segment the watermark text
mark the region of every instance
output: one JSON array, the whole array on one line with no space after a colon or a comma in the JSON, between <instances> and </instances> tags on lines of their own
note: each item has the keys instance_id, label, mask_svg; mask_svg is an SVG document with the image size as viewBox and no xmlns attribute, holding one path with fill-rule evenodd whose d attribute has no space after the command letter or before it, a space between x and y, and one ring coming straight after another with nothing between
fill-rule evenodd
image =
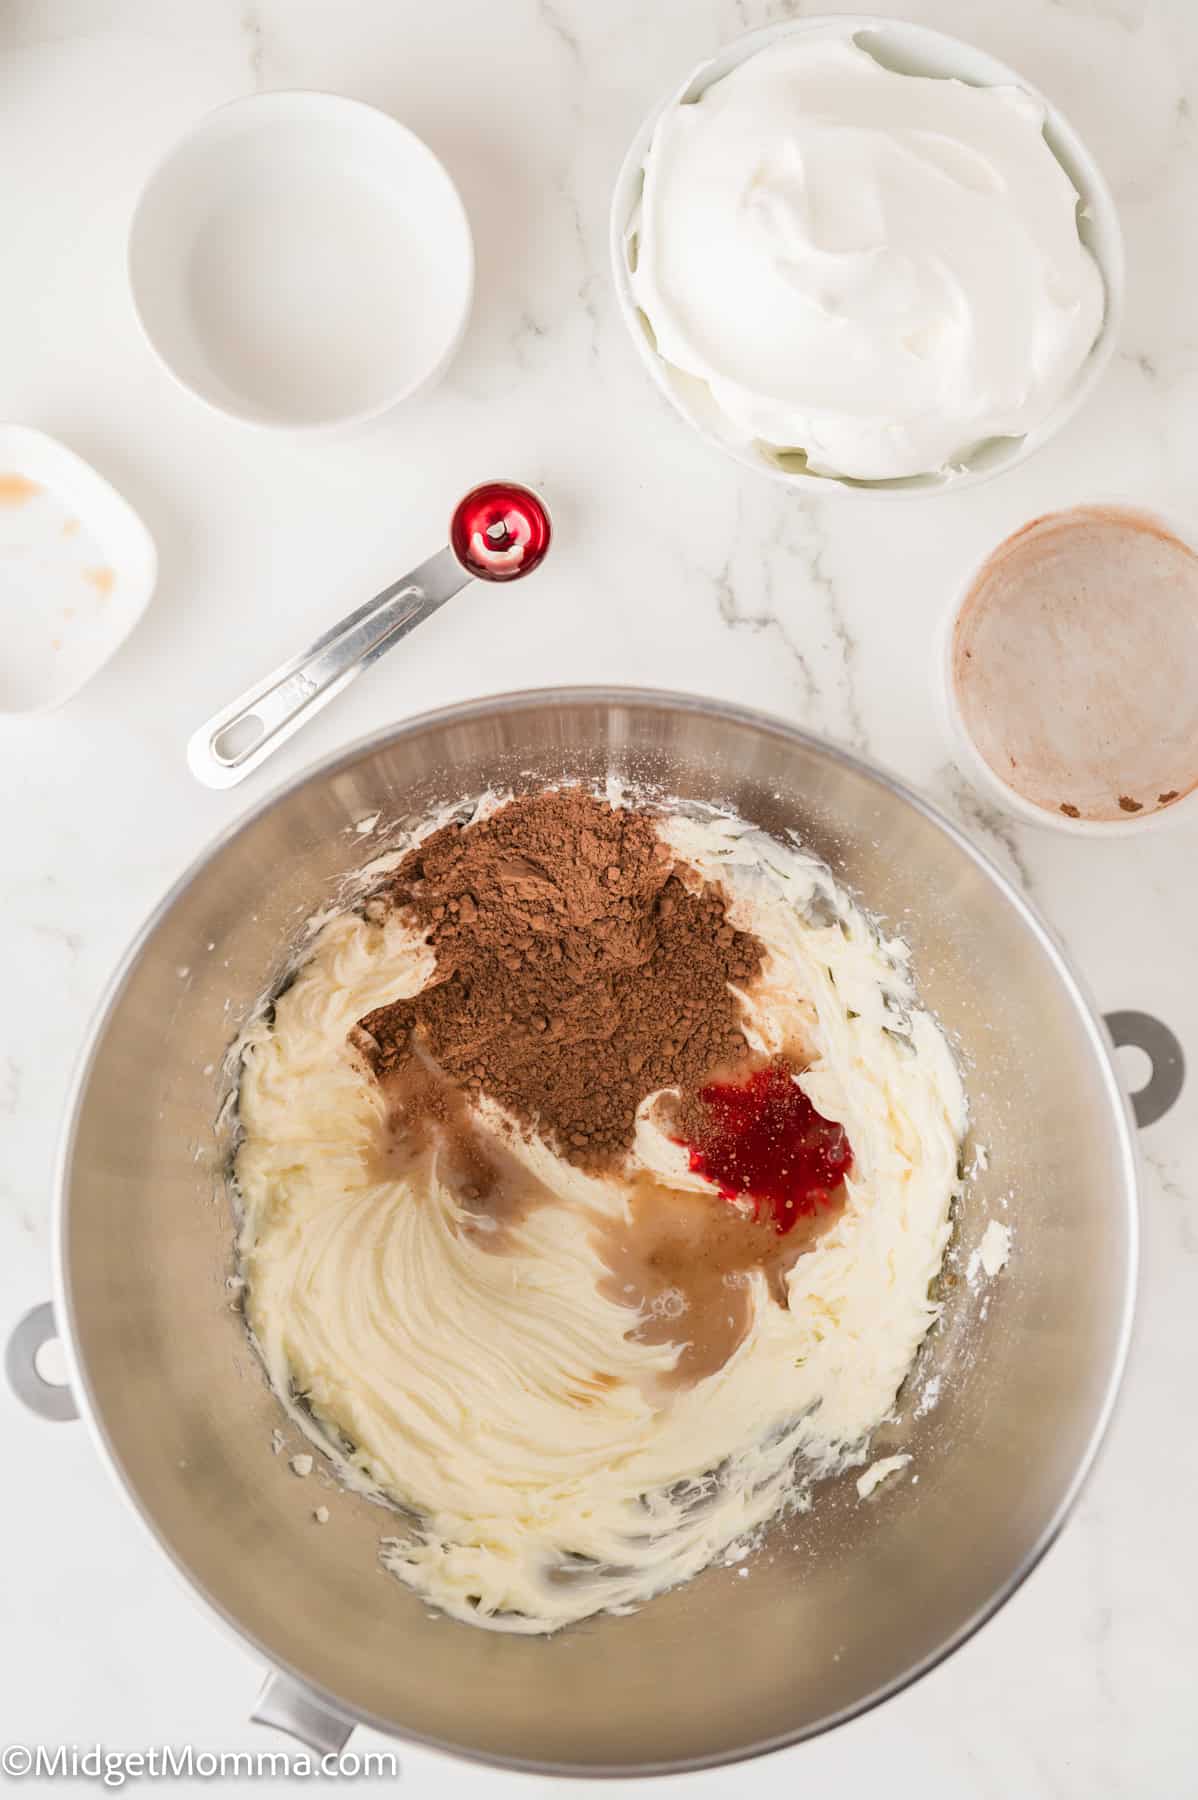
<instances>
[{"instance_id":1,"label":"watermark text","mask_svg":"<svg viewBox=\"0 0 1198 1800\"><path fill-rule=\"evenodd\" d=\"M103 1746L11 1744L0 1750L0 1774L12 1780L89 1780L116 1790L130 1781L193 1779L217 1781L237 1777L247 1781L317 1777L350 1781L372 1777L397 1777L400 1771L398 1755L390 1751L348 1749L323 1754L300 1750L225 1751L202 1749L192 1745L159 1745L137 1750L122 1750Z\"/></svg>"}]
</instances>

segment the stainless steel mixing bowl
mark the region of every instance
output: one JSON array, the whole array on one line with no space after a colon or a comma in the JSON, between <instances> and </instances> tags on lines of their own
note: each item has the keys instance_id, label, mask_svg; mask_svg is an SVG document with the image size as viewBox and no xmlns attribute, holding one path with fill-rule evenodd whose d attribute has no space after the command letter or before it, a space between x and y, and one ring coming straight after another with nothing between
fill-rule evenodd
<instances>
[{"instance_id":1,"label":"stainless steel mixing bowl","mask_svg":"<svg viewBox=\"0 0 1198 1800\"><path fill-rule=\"evenodd\" d=\"M166 898L122 967L84 1062L60 1169L57 1306L76 1397L121 1485L195 1591L282 1674L261 1711L334 1744L354 1719L474 1757L540 1770L643 1773L739 1758L828 1728L903 1686L960 1643L1007 1597L1044 1551L1080 1489L1110 1410L1127 1347L1136 1261L1136 1173L1129 1119L1104 1032L1056 945L1026 904L972 846L917 798L860 761L781 724L728 706L652 693L579 690L498 698L419 719L342 755L276 794L213 848ZM919 1379L944 1372L939 1406L879 1433L878 1446L912 1451L919 1477L859 1502L851 1473L821 1490L811 1513L778 1524L746 1577L720 1566L626 1617L600 1617L548 1640L491 1634L440 1618L377 1566L377 1542L388 1521L375 1505L298 1480L271 1450L271 1429L286 1422L262 1378L229 1289L231 1224L221 1178L228 1146L215 1126L222 1056L303 923L379 845L353 828L372 813L396 821L492 786L526 787L613 772L688 799L721 803L777 834L793 829L911 943L923 996L958 1042L988 1170L970 1185L959 1223L960 1271L992 1212L1013 1228L1012 1262L991 1288L986 1321L965 1279L947 1287L943 1326L924 1347ZM324 1530L311 1522L318 1501L333 1509Z\"/></svg>"}]
</instances>

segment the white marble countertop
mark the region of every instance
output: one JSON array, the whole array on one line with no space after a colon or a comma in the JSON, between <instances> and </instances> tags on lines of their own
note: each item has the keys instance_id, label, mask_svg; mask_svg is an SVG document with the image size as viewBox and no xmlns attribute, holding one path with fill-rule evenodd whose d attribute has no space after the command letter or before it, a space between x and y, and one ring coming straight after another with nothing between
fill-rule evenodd
<instances>
[{"instance_id":1,"label":"white marble countertop","mask_svg":"<svg viewBox=\"0 0 1198 1800\"><path fill-rule=\"evenodd\" d=\"M0 415L56 434L91 460L138 506L160 546L162 580L148 615L107 671L58 716L2 725L4 836L0 860L0 1335L47 1290L51 1171L69 1069L105 976L146 911L207 840L270 785L330 749L413 711L508 687L593 680L679 687L759 705L848 743L898 771L966 824L1061 928L1102 1006L1155 1010L1177 1029L1197 1066L1198 936L1192 927L1196 829L1098 845L1015 827L979 804L949 766L930 703L930 635L972 558L1038 510L1082 498L1128 495L1186 514L1198 452L1198 13L1190 0L917 0L893 8L979 42L1052 95L1092 144L1118 196L1131 262L1125 338L1098 395L1048 451L978 492L875 509L790 494L725 462L689 436L646 382L617 318L606 274L606 199L626 141L651 99L723 39L799 9L785 0L445 0L430 8L377 0L11 0L0 14L0 153L4 270L0 288ZM1193 1323L1198 1275L1198 1126L1186 1101L1143 1138L1145 1258L1135 1350L1115 1428L1077 1514L1040 1569L991 1625L916 1689L829 1737L751 1767L684 1778L690 1795L917 1792L926 1800L1123 1796L1159 1800L1193 1791L1196 1442L1192 1420ZM430 141L459 182L476 231L480 275L474 323L445 385L365 434L339 442L297 442L225 424L175 389L138 338L123 278L125 223L147 166L198 113L255 87L329 87L386 107ZM135 1747L170 1741L223 1750L264 1743L244 1721L260 1671L190 1600L136 1526L79 1428L40 1424L0 1390L9 1471L1 1568L0 1739ZM214 706L443 541L443 520L467 483L497 473L530 479L551 496L559 531L552 564L536 583L456 601L232 796L200 790L182 760L186 732ZM407 1792L481 1797L575 1789L402 1753Z\"/></svg>"}]
</instances>

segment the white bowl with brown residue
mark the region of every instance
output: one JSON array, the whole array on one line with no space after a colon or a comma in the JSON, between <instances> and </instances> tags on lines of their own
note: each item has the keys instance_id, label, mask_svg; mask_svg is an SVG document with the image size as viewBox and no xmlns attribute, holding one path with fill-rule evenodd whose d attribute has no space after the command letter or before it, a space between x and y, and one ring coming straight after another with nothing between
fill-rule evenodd
<instances>
[{"instance_id":1,"label":"white bowl with brown residue","mask_svg":"<svg viewBox=\"0 0 1198 1800\"><path fill-rule=\"evenodd\" d=\"M1193 533L1153 511L1126 503L1096 503L1038 516L1003 541L975 568L949 612L936 667L944 715L955 758L975 785L1021 820L1085 837L1127 835L1198 817L1198 551Z\"/></svg>"}]
</instances>

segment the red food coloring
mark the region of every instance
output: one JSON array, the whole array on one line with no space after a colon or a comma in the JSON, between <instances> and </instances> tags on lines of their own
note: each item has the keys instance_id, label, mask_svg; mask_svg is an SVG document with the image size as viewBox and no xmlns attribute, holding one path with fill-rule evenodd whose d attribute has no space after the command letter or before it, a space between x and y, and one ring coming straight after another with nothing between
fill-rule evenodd
<instances>
[{"instance_id":1,"label":"red food coloring","mask_svg":"<svg viewBox=\"0 0 1198 1800\"><path fill-rule=\"evenodd\" d=\"M699 1093L709 1121L699 1144L688 1145L690 1170L711 1181L726 1200L754 1199L757 1217L772 1216L777 1234L785 1235L803 1218L831 1205L831 1193L851 1170L854 1157L843 1127L819 1114L786 1065L774 1063L757 1071L742 1084L708 1084Z\"/></svg>"},{"instance_id":2,"label":"red food coloring","mask_svg":"<svg viewBox=\"0 0 1198 1800\"><path fill-rule=\"evenodd\" d=\"M542 562L550 545L551 527L547 508L534 492L518 484L492 482L474 489L458 504L451 522L451 543L458 560L476 578L493 581L510 581L530 572Z\"/></svg>"}]
</instances>

